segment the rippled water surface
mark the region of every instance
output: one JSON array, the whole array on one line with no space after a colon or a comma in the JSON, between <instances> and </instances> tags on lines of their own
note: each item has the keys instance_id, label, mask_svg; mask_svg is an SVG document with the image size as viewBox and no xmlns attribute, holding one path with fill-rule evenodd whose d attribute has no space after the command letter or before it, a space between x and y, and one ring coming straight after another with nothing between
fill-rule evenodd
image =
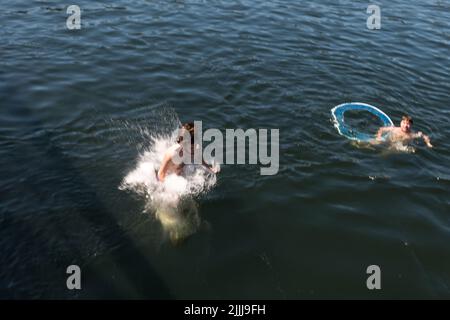
<instances>
[{"instance_id":1,"label":"rippled water surface","mask_svg":"<svg viewBox=\"0 0 450 320\"><path fill-rule=\"evenodd\" d=\"M415 1L377 1L381 8L381 30L369 30L366 26L368 1L249 1L155 0L73 1L81 7L82 30L72 31L66 29L66 5L56 1L17 1L3 3L0 18L0 298L264 298L285 299L316 298L450 298L450 60L450 2L437 0ZM264 128L280 130L280 170L276 176L259 176L259 165L223 165L215 187L193 200L200 220L198 229L182 243L173 244L167 237L160 221L146 209L146 197L118 188L128 173L136 167L140 155L151 147L152 134L166 131L176 118L182 121L202 120L204 128ZM330 108L348 101L360 101L380 107L397 123L404 112L413 116L415 129L429 133L435 148L427 149L419 143L414 154L361 148L338 134L331 121ZM66 290L66 266L75 264L82 268L82 291ZM382 291L369 291L366 287L366 266L377 264L382 272Z\"/></svg>"}]
</instances>

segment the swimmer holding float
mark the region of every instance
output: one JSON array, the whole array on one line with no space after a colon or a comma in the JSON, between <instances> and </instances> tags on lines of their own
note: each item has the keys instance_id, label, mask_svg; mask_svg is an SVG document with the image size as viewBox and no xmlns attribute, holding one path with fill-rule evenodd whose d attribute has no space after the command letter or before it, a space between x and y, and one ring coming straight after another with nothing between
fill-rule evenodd
<instances>
[{"instance_id":1,"label":"swimmer holding float","mask_svg":"<svg viewBox=\"0 0 450 320\"><path fill-rule=\"evenodd\" d=\"M168 174L172 174L181 175L184 165L183 161L175 161L183 158L183 154L187 153L194 157L195 148L197 147L194 142L194 123L184 123L181 127L175 144L170 147L166 152L164 156L160 167L157 173L157 177L159 181L163 182ZM210 166L202 159L202 165L210 172L214 174L218 173L218 169ZM190 144L186 141L184 141L184 137L190 137Z\"/></svg>"},{"instance_id":2,"label":"swimmer holding float","mask_svg":"<svg viewBox=\"0 0 450 320\"><path fill-rule=\"evenodd\" d=\"M345 103L337 106L332 109L331 112L334 119L334 124L340 134L351 140L355 140L361 142L365 142L374 145L380 144L384 142L395 144L399 143L405 146L416 139L422 139L429 148L433 147L428 136L420 132L415 132L411 129L413 122L412 118L407 115L403 116L399 127L396 127L388 115L381 110L368 104L357 102L350 103ZM378 130L376 135L360 132L349 126L345 123L344 114L348 111L363 111L368 112L379 118L379 119L384 125L380 128Z\"/></svg>"},{"instance_id":3,"label":"swimmer holding float","mask_svg":"<svg viewBox=\"0 0 450 320\"><path fill-rule=\"evenodd\" d=\"M376 137L375 143L379 143L382 139L383 134L388 134L387 140L394 143L396 142L400 142L405 145L416 139L422 139L429 148L433 147L428 136L419 131L417 133L412 131L411 128L413 124L413 121L411 117L407 115L403 115L402 119L399 127L392 126L386 127L381 127L378 131Z\"/></svg>"}]
</instances>

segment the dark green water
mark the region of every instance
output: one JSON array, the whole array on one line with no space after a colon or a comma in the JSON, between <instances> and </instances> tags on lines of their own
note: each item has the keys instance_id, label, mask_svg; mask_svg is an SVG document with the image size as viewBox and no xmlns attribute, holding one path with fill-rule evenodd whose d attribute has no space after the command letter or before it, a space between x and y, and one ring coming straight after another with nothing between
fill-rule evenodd
<instances>
[{"instance_id":1,"label":"dark green water","mask_svg":"<svg viewBox=\"0 0 450 320\"><path fill-rule=\"evenodd\" d=\"M56 1L20 1L3 3L0 18L0 298L264 298L285 299L320 298L450 298L450 110L450 3L446 1L381 1L381 30L366 29L368 1L196 1L192 0L74 1L82 9L82 30L66 30L66 5ZM168 242L158 220L143 211L145 199L118 188L125 175L136 166L138 154L149 147L148 133L164 127L163 115L173 108L181 121L202 120L205 128L276 128L280 130L280 172L274 176L260 176L258 165L223 166L216 188L196 200L204 226L177 247ZM414 116L416 129L429 133L435 148L430 150L419 144L415 154L359 148L338 134L331 122L330 108L348 101L361 101L381 107L397 123L404 112ZM82 268L82 291L66 290L66 266L75 264ZM370 292L366 287L366 267L373 264L381 266L382 290Z\"/></svg>"}]
</instances>

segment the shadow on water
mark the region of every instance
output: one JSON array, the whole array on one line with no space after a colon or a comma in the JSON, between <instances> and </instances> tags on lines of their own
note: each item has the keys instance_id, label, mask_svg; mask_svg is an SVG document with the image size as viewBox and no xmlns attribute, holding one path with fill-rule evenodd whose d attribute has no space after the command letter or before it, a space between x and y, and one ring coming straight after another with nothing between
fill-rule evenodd
<instances>
[{"instance_id":1,"label":"shadow on water","mask_svg":"<svg viewBox=\"0 0 450 320\"><path fill-rule=\"evenodd\" d=\"M0 298L134 298L141 297L157 299L171 297L168 289L133 240L125 232L113 215L101 202L94 187L87 182L68 156L64 154L64 150L52 142L52 131L44 129L36 123L23 125L19 116L17 119L16 136L22 136L9 145L9 151L2 161L3 172L8 166L17 171L8 172L9 184L1 187L6 189L4 195L7 201L1 206L0 225L4 233L0 245L3 253L1 260L2 268L1 275L2 281ZM69 291L66 287L66 268L72 264L80 265L82 274L82 290ZM120 245L126 248L128 260L105 253ZM21 210L16 214L10 214L7 204L14 205ZM115 279L116 273L120 273L120 279ZM24 110L30 118L30 110ZM19 194L22 201L16 201ZM7 165L12 161L16 166Z\"/></svg>"}]
</instances>

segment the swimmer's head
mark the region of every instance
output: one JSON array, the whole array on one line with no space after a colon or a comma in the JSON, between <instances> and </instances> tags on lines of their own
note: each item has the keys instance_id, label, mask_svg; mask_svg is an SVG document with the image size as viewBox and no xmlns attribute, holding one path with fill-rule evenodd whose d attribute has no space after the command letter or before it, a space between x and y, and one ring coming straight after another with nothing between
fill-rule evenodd
<instances>
[{"instance_id":1,"label":"swimmer's head","mask_svg":"<svg viewBox=\"0 0 450 320\"><path fill-rule=\"evenodd\" d=\"M412 118L408 115L404 115L402 118L400 125L402 131L407 133L411 131L411 128L413 124L413 122Z\"/></svg>"},{"instance_id":2,"label":"swimmer's head","mask_svg":"<svg viewBox=\"0 0 450 320\"><path fill-rule=\"evenodd\" d=\"M190 137L190 144L193 145L194 143L194 123L192 122L187 123L183 124L179 130L178 137L177 135L176 141L177 143L181 143Z\"/></svg>"}]
</instances>

